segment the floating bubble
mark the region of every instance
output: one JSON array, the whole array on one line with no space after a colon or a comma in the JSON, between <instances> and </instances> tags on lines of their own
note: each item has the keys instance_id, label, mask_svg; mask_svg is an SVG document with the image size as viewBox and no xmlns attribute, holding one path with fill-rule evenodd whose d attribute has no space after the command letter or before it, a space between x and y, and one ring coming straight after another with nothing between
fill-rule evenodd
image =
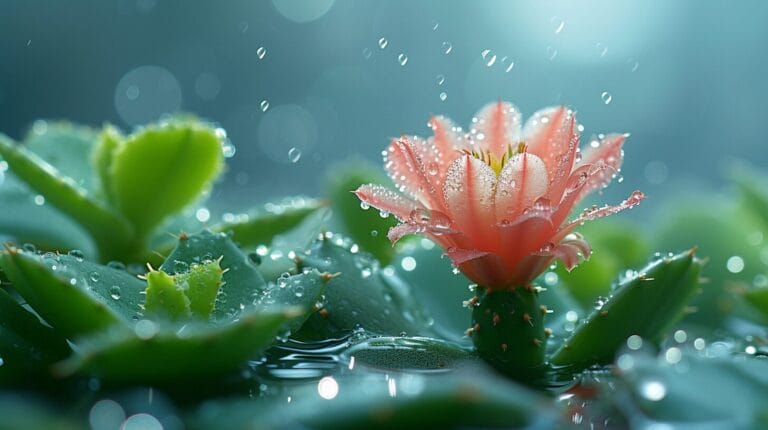
<instances>
[{"instance_id":1,"label":"floating bubble","mask_svg":"<svg viewBox=\"0 0 768 430\"><path fill-rule=\"evenodd\" d=\"M564 28L565 22L560 18L556 16L553 16L550 21L554 26L555 30L554 31L555 34L560 34Z\"/></svg>"},{"instance_id":2,"label":"floating bubble","mask_svg":"<svg viewBox=\"0 0 768 430\"><path fill-rule=\"evenodd\" d=\"M330 400L334 398L338 395L339 389L338 383L332 376L327 376L320 379L318 383L317 388L318 393L323 399Z\"/></svg>"},{"instance_id":3,"label":"floating bubble","mask_svg":"<svg viewBox=\"0 0 768 430\"><path fill-rule=\"evenodd\" d=\"M602 43L598 42L595 46L599 54L599 57L605 57L608 52L608 48Z\"/></svg>"},{"instance_id":4,"label":"floating bubble","mask_svg":"<svg viewBox=\"0 0 768 430\"><path fill-rule=\"evenodd\" d=\"M260 108L262 112L266 112L269 108L270 104L268 100L265 99L260 102Z\"/></svg>"},{"instance_id":5,"label":"floating bubble","mask_svg":"<svg viewBox=\"0 0 768 430\"><path fill-rule=\"evenodd\" d=\"M453 47L451 43L447 41L444 41L442 44L442 49L445 55L449 55L452 51Z\"/></svg>"},{"instance_id":6,"label":"floating bubble","mask_svg":"<svg viewBox=\"0 0 768 430\"><path fill-rule=\"evenodd\" d=\"M120 80L115 89L114 101L116 110L121 119L126 123L133 126L147 123L156 120L165 114L175 113L181 105L182 93L180 85L176 78L166 68L148 65L135 68L126 73Z\"/></svg>"},{"instance_id":7,"label":"floating bubble","mask_svg":"<svg viewBox=\"0 0 768 430\"><path fill-rule=\"evenodd\" d=\"M367 48L363 48L362 52L363 58L367 60L371 58L373 52L370 48L366 47Z\"/></svg>"},{"instance_id":8,"label":"floating bubble","mask_svg":"<svg viewBox=\"0 0 768 430\"><path fill-rule=\"evenodd\" d=\"M546 56L550 61L555 59L557 57L558 53L558 52L555 48L551 46L547 46L546 49Z\"/></svg>"},{"instance_id":9,"label":"floating bubble","mask_svg":"<svg viewBox=\"0 0 768 430\"><path fill-rule=\"evenodd\" d=\"M399 55L398 53L397 59L398 63L402 66L404 66L406 65L408 61L408 57L406 54L402 53L400 53Z\"/></svg>"},{"instance_id":10,"label":"floating bubble","mask_svg":"<svg viewBox=\"0 0 768 430\"><path fill-rule=\"evenodd\" d=\"M324 16L331 8L334 4L336 0L272 0L273 4L279 13L286 18L294 22L303 23L314 21Z\"/></svg>"},{"instance_id":11,"label":"floating bubble","mask_svg":"<svg viewBox=\"0 0 768 430\"><path fill-rule=\"evenodd\" d=\"M383 37L381 37L378 41L378 45L381 49L385 49L388 45L388 43L389 43L387 39Z\"/></svg>"},{"instance_id":12,"label":"floating bubble","mask_svg":"<svg viewBox=\"0 0 768 430\"><path fill-rule=\"evenodd\" d=\"M442 101L446 101L448 96L446 92L441 92L439 95L440 100Z\"/></svg>"},{"instance_id":13,"label":"floating bubble","mask_svg":"<svg viewBox=\"0 0 768 430\"><path fill-rule=\"evenodd\" d=\"M210 211L206 208L198 208L195 215L198 221L203 223L207 222L210 218Z\"/></svg>"},{"instance_id":14,"label":"floating bubble","mask_svg":"<svg viewBox=\"0 0 768 430\"><path fill-rule=\"evenodd\" d=\"M731 256L726 263L726 267L728 271L734 274L739 273L744 270L745 264L743 258L739 256Z\"/></svg>"},{"instance_id":15,"label":"floating bubble","mask_svg":"<svg viewBox=\"0 0 768 430\"><path fill-rule=\"evenodd\" d=\"M438 86L442 86L444 84L445 80L445 76L441 74L438 74L436 77L436 81Z\"/></svg>"},{"instance_id":16,"label":"floating bubble","mask_svg":"<svg viewBox=\"0 0 768 430\"><path fill-rule=\"evenodd\" d=\"M612 100L612 96L609 92L605 91L601 93L601 98L604 104L610 104Z\"/></svg>"}]
</instances>

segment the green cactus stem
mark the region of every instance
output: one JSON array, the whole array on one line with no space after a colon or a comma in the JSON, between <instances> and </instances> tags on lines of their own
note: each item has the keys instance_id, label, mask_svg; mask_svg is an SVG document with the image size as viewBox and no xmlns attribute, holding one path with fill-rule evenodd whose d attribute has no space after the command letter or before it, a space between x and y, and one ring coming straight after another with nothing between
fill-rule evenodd
<instances>
[{"instance_id":1,"label":"green cactus stem","mask_svg":"<svg viewBox=\"0 0 768 430\"><path fill-rule=\"evenodd\" d=\"M545 369L545 354L546 331L544 327L544 316L547 312L546 307L540 304L538 289L531 285L505 290L493 290L481 287L476 288L476 296L466 302L472 309L472 326L466 333L471 336L479 356L499 371L517 380L532 383L540 380Z\"/></svg>"}]
</instances>

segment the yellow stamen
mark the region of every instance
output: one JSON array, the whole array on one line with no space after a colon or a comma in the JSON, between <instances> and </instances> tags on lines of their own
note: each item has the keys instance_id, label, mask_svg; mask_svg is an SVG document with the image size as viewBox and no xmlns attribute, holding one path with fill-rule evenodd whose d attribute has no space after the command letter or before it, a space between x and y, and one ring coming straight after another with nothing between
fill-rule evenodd
<instances>
[{"instance_id":1,"label":"yellow stamen","mask_svg":"<svg viewBox=\"0 0 768 430\"><path fill-rule=\"evenodd\" d=\"M494 156L487 150L471 150L473 151L465 150L460 151L466 155L470 155L475 158L483 162L492 168L496 175L498 176L505 165L513 156L527 151L527 146L524 142L520 142L515 145L512 144L508 145L507 151L504 152L500 158Z\"/></svg>"}]
</instances>

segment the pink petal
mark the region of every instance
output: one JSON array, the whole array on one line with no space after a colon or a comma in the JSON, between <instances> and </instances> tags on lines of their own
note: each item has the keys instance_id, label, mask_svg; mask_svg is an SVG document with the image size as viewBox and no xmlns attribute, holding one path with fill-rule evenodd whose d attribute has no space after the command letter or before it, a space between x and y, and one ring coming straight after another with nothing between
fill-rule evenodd
<instances>
[{"instance_id":1,"label":"pink petal","mask_svg":"<svg viewBox=\"0 0 768 430\"><path fill-rule=\"evenodd\" d=\"M496 183L496 176L494 171L485 163L469 155L464 155L452 163L448 170L443 188L444 197L452 219L467 236L483 240L489 231L488 226L493 224L495 213L493 200Z\"/></svg>"},{"instance_id":2,"label":"pink petal","mask_svg":"<svg viewBox=\"0 0 768 430\"><path fill-rule=\"evenodd\" d=\"M584 188L577 200L577 202L582 199L591 191L607 186L620 170L623 159L623 153L622 146L627 136L622 134L611 134L598 141L594 139L582 153L582 158L577 166L604 164L607 168L599 175L594 176ZM595 147L592 142L597 142Z\"/></svg>"},{"instance_id":3,"label":"pink petal","mask_svg":"<svg viewBox=\"0 0 768 430\"><path fill-rule=\"evenodd\" d=\"M593 183L594 178L601 176L608 167L603 162L599 162L595 165L583 165L578 167L571 173L561 200L559 204L556 212L553 216L553 223L558 226L562 224L585 193L588 192L586 187Z\"/></svg>"},{"instance_id":4,"label":"pink petal","mask_svg":"<svg viewBox=\"0 0 768 430\"><path fill-rule=\"evenodd\" d=\"M354 192L361 201L380 210L390 213L402 221L408 220L413 210L424 209L421 204L383 186L371 184L362 185Z\"/></svg>"},{"instance_id":5,"label":"pink petal","mask_svg":"<svg viewBox=\"0 0 768 430\"><path fill-rule=\"evenodd\" d=\"M545 164L538 156L524 152L515 155L507 161L500 173L496 190L495 198L496 216L498 220L512 219L528 207L538 198L546 194L549 186L549 180Z\"/></svg>"},{"instance_id":6,"label":"pink petal","mask_svg":"<svg viewBox=\"0 0 768 430\"><path fill-rule=\"evenodd\" d=\"M423 232L423 227L414 224L408 223L402 223L390 228L387 235L388 239L394 244L400 240L404 236L412 234L419 234Z\"/></svg>"},{"instance_id":7,"label":"pink petal","mask_svg":"<svg viewBox=\"0 0 768 430\"><path fill-rule=\"evenodd\" d=\"M572 234L573 238L567 238L557 245L552 245L537 253L539 255L551 255L557 257L565 266L566 270L570 271L580 263L582 259L588 258L591 254L591 248L587 242L579 235Z\"/></svg>"},{"instance_id":8,"label":"pink petal","mask_svg":"<svg viewBox=\"0 0 768 430\"><path fill-rule=\"evenodd\" d=\"M646 197L645 194L638 190L636 190L626 199L621 203L617 205L611 206L606 205L602 207L594 207L587 209L576 219L562 227L553 240L555 243L564 237L575 227L585 222L612 215L619 212L637 206Z\"/></svg>"},{"instance_id":9,"label":"pink petal","mask_svg":"<svg viewBox=\"0 0 768 430\"><path fill-rule=\"evenodd\" d=\"M559 201L574 163L578 146L579 136L576 127L575 114L563 106L543 109L535 113L527 122L523 131L525 141L528 145L528 151L540 157L547 167L550 183L550 191L549 198L554 201Z\"/></svg>"},{"instance_id":10,"label":"pink petal","mask_svg":"<svg viewBox=\"0 0 768 430\"><path fill-rule=\"evenodd\" d=\"M519 110L510 103L498 101L499 102L487 105L476 114L477 123L473 124L473 134L476 139L480 141L482 147L490 151L493 156L500 158L506 153L510 145L517 143L520 139L521 117ZM479 137L482 132L482 139Z\"/></svg>"},{"instance_id":11,"label":"pink petal","mask_svg":"<svg viewBox=\"0 0 768 430\"><path fill-rule=\"evenodd\" d=\"M490 253L486 251L474 250L462 249L460 248L452 247L445 250L445 252L449 257L455 265L460 265L468 261L479 258L485 256Z\"/></svg>"},{"instance_id":12,"label":"pink petal","mask_svg":"<svg viewBox=\"0 0 768 430\"><path fill-rule=\"evenodd\" d=\"M437 191L439 187L434 183L435 175L429 175L426 170L423 159L424 155L433 155L421 139L411 139L407 137L393 140L385 155L385 167L393 181L397 184L401 191L407 191L427 206L434 209L442 209L444 205L442 197Z\"/></svg>"}]
</instances>

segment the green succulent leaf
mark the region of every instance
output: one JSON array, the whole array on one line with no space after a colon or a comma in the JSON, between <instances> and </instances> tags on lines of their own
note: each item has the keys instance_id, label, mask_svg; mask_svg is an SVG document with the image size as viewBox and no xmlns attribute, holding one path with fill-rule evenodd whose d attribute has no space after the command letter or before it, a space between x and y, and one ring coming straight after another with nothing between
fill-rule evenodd
<instances>
[{"instance_id":1,"label":"green succulent leaf","mask_svg":"<svg viewBox=\"0 0 768 430\"><path fill-rule=\"evenodd\" d=\"M127 272L85 261L80 254L61 256L51 253L40 255L13 248L9 248L0 255L0 266L11 282L14 288L39 315L66 337L71 338L99 331L111 326L127 327L138 317L144 283Z\"/></svg>"},{"instance_id":2,"label":"green succulent leaf","mask_svg":"<svg viewBox=\"0 0 768 430\"><path fill-rule=\"evenodd\" d=\"M469 343L464 333L470 325L467 308L462 304L472 296L468 287L474 283L461 273L454 273L450 260L443 257L443 250L427 239L411 241L403 247L396 257L392 266L407 283L413 286L412 293L416 300L434 320L434 330L442 337L456 342Z\"/></svg>"},{"instance_id":3,"label":"green succulent leaf","mask_svg":"<svg viewBox=\"0 0 768 430\"><path fill-rule=\"evenodd\" d=\"M163 272L173 275L186 273L195 265L204 264L209 261L221 260L217 263L223 271L222 281L211 317L215 321L228 321L240 314L245 307L253 303L254 299L261 296L266 288L266 283L251 258L240 250L226 234L204 230L199 233L190 236L184 235L180 238L175 249L160 268Z\"/></svg>"},{"instance_id":4,"label":"green succulent leaf","mask_svg":"<svg viewBox=\"0 0 768 430\"><path fill-rule=\"evenodd\" d=\"M60 174L73 179L78 186L84 188L90 193L94 190L94 179L91 168L88 162L90 153L98 141L98 131L92 128L80 126L65 122L47 121L36 121L24 140L24 147L58 170Z\"/></svg>"},{"instance_id":5,"label":"green succulent leaf","mask_svg":"<svg viewBox=\"0 0 768 430\"><path fill-rule=\"evenodd\" d=\"M701 264L694 256L692 250L677 255L660 258L640 270L635 274L620 281L609 298L589 315L550 359L551 364L558 366L569 366L575 371L596 364L602 364L610 362L629 336L636 335L658 343L665 335L668 328L682 317L686 307L698 288L698 280Z\"/></svg>"},{"instance_id":6,"label":"green succulent leaf","mask_svg":"<svg viewBox=\"0 0 768 430\"><path fill-rule=\"evenodd\" d=\"M65 339L51 328L43 324L39 319L20 304L8 293L0 288L0 387L12 385L25 385L38 383L48 378L48 367L53 363L63 359L69 355L71 351Z\"/></svg>"},{"instance_id":7,"label":"green succulent leaf","mask_svg":"<svg viewBox=\"0 0 768 430\"><path fill-rule=\"evenodd\" d=\"M285 199L281 202L266 204L263 210L255 211L244 215L236 216L235 221L225 222L211 226L212 231L229 233L233 241L244 247L252 247L258 245L269 245L277 235L288 231L297 226L309 216L325 206L323 202L315 199L300 197Z\"/></svg>"},{"instance_id":8,"label":"green succulent leaf","mask_svg":"<svg viewBox=\"0 0 768 430\"><path fill-rule=\"evenodd\" d=\"M284 396L274 400L266 399L258 402L249 399L216 404L216 408L196 413L186 421L191 428L200 430L220 428L222 422L227 422L227 426L234 429L260 428L265 429L302 428L341 430L345 429L480 428L554 428L561 410L538 393L492 375L483 367L470 366L449 373L433 374L392 374L388 378L354 375L340 376L328 381L330 386L337 386L339 390L328 390L321 395L333 396L331 401L318 395L318 382L314 381L299 387L290 393L294 401L286 404Z\"/></svg>"},{"instance_id":9,"label":"green succulent leaf","mask_svg":"<svg viewBox=\"0 0 768 430\"><path fill-rule=\"evenodd\" d=\"M156 271L152 270L146 276L147 286L146 291L146 298L144 306L147 315L157 315L175 320L185 319L191 316L190 305L190 300L185 293L182 283L176 281L175 277L168 274L162 271Z\"/></svg>"},{"instance_id":10,"label":"green succulent leaf","mask_svg":"<svg viewBox=\"0 0 768 430\"><path fill-rule=\"evenodd\" d=\"M98 244L102 259L108 259L124 257L126 243L130 243L130 228L125 220L88 193L86 189L78 185L76 180L61 173L53 166L28 149L14 143L7 137L0 135L0 154L8 164L12 172L30 187L42 195L47 202L69 216L87 230Z\"/></svg>"},{"instance_id":11,"label":"green succulent leaf","mask_svg":"<svg viewBox=\"0 0 768 430\"><path fill-rule=\"evenodd\" d=\"M335 217L338 219L342 232L350 236L364 251L368 252L378 259L382 265L389 264L395 256L395 248L387 238L387 233L391 227L397 224L397 220L392 217L382 218L376 210L365 211L361 207L360 201L352 192L362 185L370 183L377 184L386 184L390 182L388 178L380 172L380 168L362 160L351 160L344 163L339 163L328 170L333 173L327 177L326 194L331 202Z\"/></svg>"},{"instance_id":12,"label":"green succulent leaf","mask_svg":"<svg viewBox=\"0 0 768 430\"><path fill-rule=\"evenodd\" d=\"M724 357L709 357L697 352L684 349L680 362L685 364L685 372L681 372L678 365L650 355L628 354L631 366L625 365L625 369L619 374L618 391L612 398L621 409L641 411L644 420L672 424L679 428L716 429L764 429L768 421L764 402L768 394L768 362L761 357L746 356Z\"/></svg>"},{"instance_id":13,"label":"green succulent leaf","mask_svg":"<svg viewBox=\"0 0 768 430\"><path fill-rule=\"evenodd\" d=\"M234 371L248 359L254 357L258 352L275 342L275 338L290 319L303 315L304 311L297 308L279 309L242 313L237 320L225 325L213 325L191 322L182 326L147 320L137 322L133 331L108 332L80 341L80 354L59 364L55 369L59 375L65 376L77 373L101 378L112 383L138 384L142 383L159 384L204 379Z\"/></svg>"},{"instance_id":14,"label":"green succulent leaf","mask_svg":"<svg viewBox=\"0 0 768 430\"><path fill-rule=\"evenodd\" d=\"M124 139L119 130L111 125L104 126L104 128L97 142L90 155L91 165L98 179L99 186L99 190L104 199L111 204L114 204L114 197L112 193L111 174L111 170L114 153Z\"/></svg>"},{"instance_id":15,"label":"green succulent leaf","mask_svg":"<svg viewBox=\"0 0 768 430\"><path fill-rule=\"evenodd\" d=\"M83 228L49 204L38 205L35 200L35 194L27 186L22 183L10 172L3 172L0 167L0 225L0 240L31 244L42 250L61 250L80 249L90 255L94 253L92 240L87 232Z\"/></svg>"},{"instance_id":16,"label":"green succulent leaf","mask_svg":"<svg viewBox=\"0 0 768 430\"><path fill-rule=\"evenodd\" d=\"M333 275L328 273L322 273L312 268L300 274L288 277L282 277L275 283L271 283L264 292L254 303L257 308L267 310L275 308L292 307L297 307L307 310L302 315L291 319L287 325L288 333L298 332L307 319L316 311L323 307L322 296L329 281L333 279Z\"/></svg>"},{"instance_id":17,"label":"green succulent leaf","mask_svg":"<svg viewBox=\"0 0 768 430\"><path fill-rule=\"evenodd\" d=\"M169 216L191 203L200 196L201 192L208 188L224 166L220 140L214 129L201 123L189 120L144 128L138 132L125 138L117 147L112 149L112 158L109 168L109 182L116 209L130 222L139 238L147 238L153 229Z\"/></svg>"},{"instance_id":18,"label":"green succulent leaf","mask_svg":"<svg viewBox=\"0 0 768 430\"><path fill-rule=\"evenodd\" d=\"M427 337L395 337L386 336L382 337L364 338L362 340L354 343L344 351L343 355L350 361L353 356L355 365L362 365L380 369L415 370L439 370L453 367L464 362L476 359L476 355L472 354L472 349L453 342Z\"/></svg>"},{"instance_id":19,"label":"green succulent leaf","mask_svg":"<svg viewBox=\"0 0 768 430\"><path fill-rule=\"evenodd\" d=\"M399 335L403 333L417 335L431 333L428 319L414 301L408 285L392 271L381 269L376 261L367 254L360 253L351 242L337 235L326 234L323 239L315 242L303 255L299 255L300 266L312 268L337 275L329 281L325 294L324 309L311 316L298 336L310 339L337 338L359 327L381 335Z\"/></svg>"}]
</instances>

